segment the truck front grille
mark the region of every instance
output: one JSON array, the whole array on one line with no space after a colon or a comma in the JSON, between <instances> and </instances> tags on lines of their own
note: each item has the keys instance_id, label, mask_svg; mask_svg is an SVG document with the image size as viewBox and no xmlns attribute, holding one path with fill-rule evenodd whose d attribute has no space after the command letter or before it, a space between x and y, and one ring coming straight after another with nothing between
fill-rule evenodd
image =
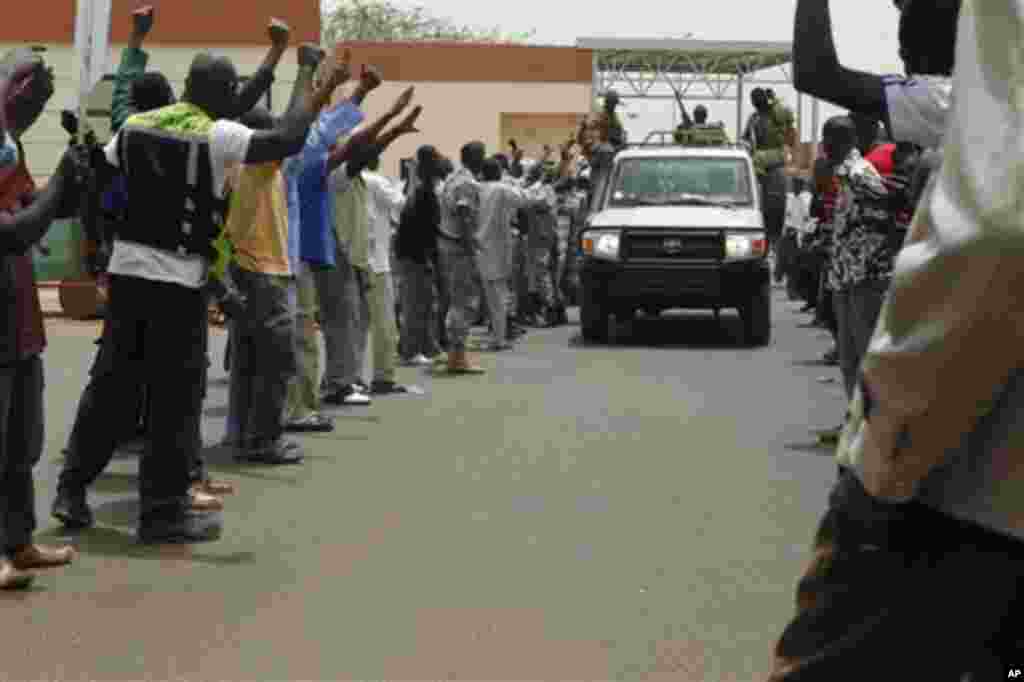
<instances>
[{"instance_id":1,"label":"truck front grille","mask_svg":"<svg viewBox=\"0 0 1024 682\"><path fill-rule=\"evenodd\" d=\"M692 260L722 260L725 254L724 235L718 232L659 231L639 232L629 231L626 236L624 250L625 258L669 261Z\"/></svg>"}]
</instances>

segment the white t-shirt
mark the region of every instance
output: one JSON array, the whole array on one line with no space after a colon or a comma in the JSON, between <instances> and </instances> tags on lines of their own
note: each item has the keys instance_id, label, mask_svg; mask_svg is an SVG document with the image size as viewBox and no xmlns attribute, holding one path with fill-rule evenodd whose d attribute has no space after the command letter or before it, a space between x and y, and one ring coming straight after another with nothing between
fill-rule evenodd
<instances>
[{"instance_id":1,"label":"white t-shirt","mask_svg":"<svg viewBox=\"0 0 1024 682\"><path fill-rule=\"evenodd\" d=\"M379 274L391 272L390 250L392 231L392 222L405 203L405 197L400 189L387 178L377 173L364 171L362 175L368 191L367 211L369 215L370 265L373 272Z\"/></svg>"},{"instance_id":2,"label":"white t-shirt","mask_svg":"<svg viewBox=\"0 0 1024 682\"><path fill-rule=\"evenodd\" d=\"M182 256L175 253L123 240L115 240L108 270L110 274L138 277L144 279L169 283L195 289L202 287L206 280L208 264L205 258L199 255ZM245 161L253 131L244 125L228 120L218 120L212 127L210 133L210 157L214 190L216 198L224 198L226 181L230 172ZM119 166L117 148L120 132L110 140L105 149L107 159L113 166Z\"/></svg>"},{"instance_id":3,"label":"white t-shirt","mask_svg":"<svg viewBox=\"0 0 1024 682\"><path fill-rule=\"evenodd\" d=\"M927 149L934 149L940 147L947 128L952 98L952 78L927 76L906 78L900 77L888 77L884 79L885 95L894 142L909 142Z\"/></svg>"}]
</instances>

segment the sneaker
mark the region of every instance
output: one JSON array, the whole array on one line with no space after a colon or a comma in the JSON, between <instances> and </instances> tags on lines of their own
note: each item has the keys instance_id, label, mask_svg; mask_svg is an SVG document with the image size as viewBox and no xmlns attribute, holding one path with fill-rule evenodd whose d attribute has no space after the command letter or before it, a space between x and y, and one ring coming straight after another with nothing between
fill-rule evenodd
<instances>
[{"instance_id":1,"label":"sneaker","mask_svg":"<svg viewBox=\"0 0 1024 682\"><path fill-rule=\"evenodd\" d=\"M351 385L337 388L329 392L323 397L323 402L333 405L358 406L364 406L372 403L370 396L355 386Z\"/></svg>"},{"instance_id":2,"label":"sneaker","mask_svg":"<svg viewBox=\"0 0 1024 682\"><path fill-rule=\"evenodd\" d=\"M429 366L433 364L433 360L429 358L423 354L418 354L409 361L412 366Z\"/></svg>"},{"instance_id":3,"label":"sneaker","mask_svg":"<svg viewBox=\"0 0 1024 682\"><path fill-rule=\"evenodd\" d=\"M296 442L285 440L280 440L275 443L258 447L247 448L234 456L236 460L269 465L287 465L300 464L304 459L304 454L300 446Z\"/></svg>"}]
</instances>

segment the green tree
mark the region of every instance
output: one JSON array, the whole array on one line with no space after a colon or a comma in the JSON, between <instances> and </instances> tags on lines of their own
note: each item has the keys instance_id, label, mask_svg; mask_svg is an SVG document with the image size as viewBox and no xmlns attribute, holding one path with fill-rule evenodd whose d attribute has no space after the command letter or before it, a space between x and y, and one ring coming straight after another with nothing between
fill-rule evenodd
<instances>
[{"instance_id":1,"label":"green tree","mask_svg":"<svg viewBox=\"0 0 1024 682\"><path fill-rule=\"evenodd\" d=\"M326 45L342 41L422 41L427 40L489 43L502 42L525 43L533 37L535 31L512 33L505 33L499 27L483 28L460 24L449 18L436 16L421 6L404 6L392 0L340 0L326 3L323 12L323 38Z\"/></svg>"}]
</instances>

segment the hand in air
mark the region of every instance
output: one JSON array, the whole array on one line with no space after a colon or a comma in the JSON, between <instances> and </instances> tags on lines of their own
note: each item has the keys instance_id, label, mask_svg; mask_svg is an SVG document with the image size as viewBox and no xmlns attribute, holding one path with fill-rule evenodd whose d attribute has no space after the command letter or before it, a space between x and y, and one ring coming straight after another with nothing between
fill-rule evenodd
<instances>
[{"instance_id":1,"label":"hand in air","mask_svg":"<svg viewBox=\"0 0 1024 682\"><path fill-rule=\"evenodd\" d=\"M132 12L133 30L134 34L139 38L144 38L151 31L155 17L155 9L151 6L144 6Z\"/></svg>"},{"instance_id":2,"label":"hand in air","mask_svg":"<svg viewBox=\"0 0 1024 682\"><path fill-rule=\"evenodd\" d=\"M288 24L282 20L275 18L271 18L268 28L268 36L273 46L283 50L287 48L290 40L291 30Z\"/></svg>"}]
</instances>

